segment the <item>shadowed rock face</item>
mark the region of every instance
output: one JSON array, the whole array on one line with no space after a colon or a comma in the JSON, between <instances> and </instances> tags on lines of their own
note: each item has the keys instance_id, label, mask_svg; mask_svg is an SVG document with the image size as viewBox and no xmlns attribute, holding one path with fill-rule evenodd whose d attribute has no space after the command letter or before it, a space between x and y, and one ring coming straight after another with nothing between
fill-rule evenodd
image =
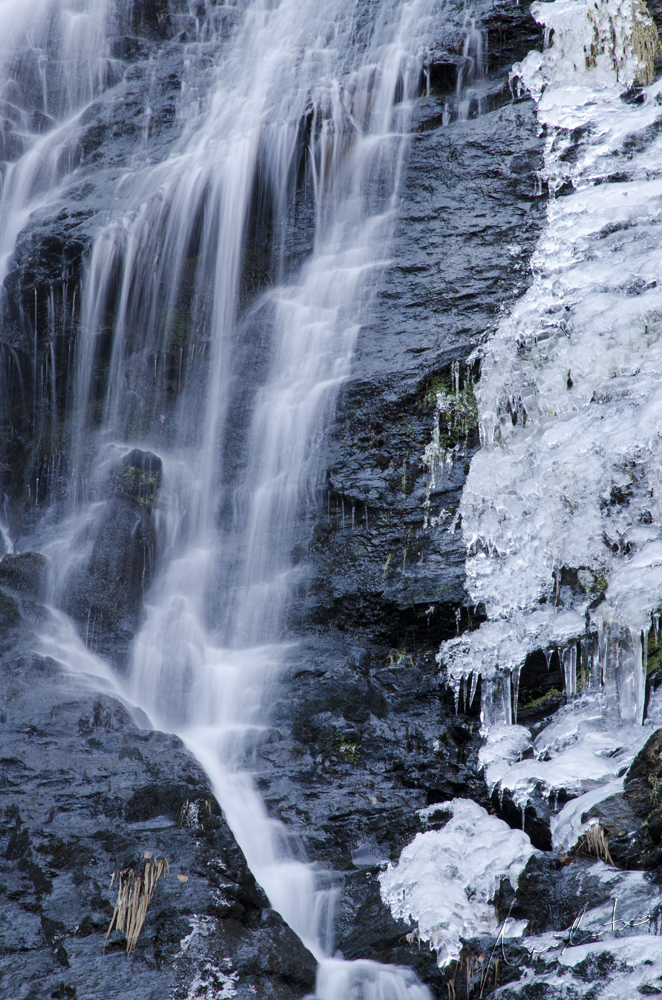
<instances>
[{"instance_id":1,"label":"shadowed rock face","mask_svg":"<svg viewBox=\"0 0 662 1000\"><path fill-rule=\"evenodd\" d=\"M662 730L656 730L634 760L625 777L623 793L612 796L588 811L586 818L597 817L606 834L612 859L619 867L649 870L659 869L662 864L662 762L660 755L662 748Z\"/></svg>"},{"instance_id":2,"label":"shadowed rock face","mask_svg":"<svg viewBox=\"0 0 662 1000\"><path fill-rule=\"evenodd\" d=\"M40 553L23 552L18 554L7 554L0 561L0 581L17 590L35 596L43 595L46 583L47 561Z\"/></svg>"},{"instance_id":3,"label":"shadowed rock face","mask_svg":"<svg viewBox=\"0 0 662 1000\"><path fill-rule=\"evenodd\" d=\"M73 568L65 585L65 609L82 626L89 645L115 660L121 657L136 630L141 614L144 594L150 583L157 556L157 537L152 515L152 508L160 486L162 474L162 461L153 454L135 449L121 459L111 473L106 490L108 496L94 525L83 530L93 533L87 544L89 555L86 562Z\"/></svg>"}]
</instances>

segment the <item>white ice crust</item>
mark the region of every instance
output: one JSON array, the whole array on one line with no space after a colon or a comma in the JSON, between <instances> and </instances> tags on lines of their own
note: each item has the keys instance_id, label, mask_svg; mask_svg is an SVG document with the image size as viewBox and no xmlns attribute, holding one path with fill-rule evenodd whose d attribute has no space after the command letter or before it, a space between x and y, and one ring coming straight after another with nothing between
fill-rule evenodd
<instances>
[{"instance_id":1,"label":"white ice crust","mask_svg":"<svg viewBox=\"0 0 662 1000\"><path fill-rule=\"evenodd\" d=\"M380 876L381 895L395 917L416 923L418 937L437 952L438 963L442 968L459 957L461 946L460 939L495 933L498 925L495 909L491 902L502 878L508 878L514 886L534 850L527 835L510 827L471 800L455 799L446 806L452 817L442 830L430 830L419 834L403 851L397 864L390 864ZM524 932L527 922L510 919L502 930L503 936L519 936Z\"/></svg>"},{"instance_id":2,"label":"white ice crust","mask_svg":"<svg viewBox=\"0 0 662 1000\"><path fill-rule=\"evenodd\" d=\"M533 6L534 16L553 34L550 48L531 54L512 71L515 92L532 91L547 135L543 178L551 190L546 225L533 258L534 283L482 349L481 378L475 387L482 447L473 459L461 503L462 530L467 549L467 588L473 602L485 604L489 621L476 631L445 644L439 656L456 688L482 675L483 725L511 721L509 677L516 677L530 650L573 644L588 634L598 636L593 679L624 723L641 723L644 705L645 641L652 614L662 603L662 287L662 140L654 126L662 117L662 85L644 87L638 103L622 100L628 88L649 75L658 42L652 23L638 0L558 0ZM597 610L588 607L604 591L607 598ZM574 574L578 584L573 591L563 582ZM569 666L565 679L571 686L577 674Z\"/></svg>"},{"instance_id":3,"label":"white ice crust","mask_svg":"<svg viewBox=\"0 0 662 1000\"><path fill-rule=\"evenodd\" d=\"M662 85L650 82L660 42L641 0L559 0L532 5L533 16L545 25L546 51L532 53L512 72L514 93L532 93L547 140L541 181L550 187L547 223L533 258L533 285L478 352L482 376L475 386L482 448L474 457L460 506L463 536L467 547L467 588L473 603L485 605L489 621L442 646L438 659L458 700L472 704L480 675L483 743L479 761L490 789L509 794L522 811L534 795L547 795L553 812L560 789L574 796L551 820L552 845L561 853L569 853L591 822L590 809L623 791L623 776L652 731L662 725L662 691L651 695L644 724L646 645L652 614L662 607ZM511 830L472 802L454 800L451 821L441 830L420 834L381 876L381 893L395 916L414 922L443 965L459 957L460 939L498 930L490 898L503 875L514 885L534 849L523 832ZM573 970L607 952L612 956L591 982L591 995L608 1000L658 992L662 980L661 893L643 872L619 872L600 861L584 862L587 878L603 882L608 901L579 913L573 925L562 932L524 936L523 943L538 960L507 993L518 997L539 982L545 995L574 996L584 981ZM568 702L536 737L514 717L519 673L529 651L558 648Z\"/></svg>"}]
</instances>

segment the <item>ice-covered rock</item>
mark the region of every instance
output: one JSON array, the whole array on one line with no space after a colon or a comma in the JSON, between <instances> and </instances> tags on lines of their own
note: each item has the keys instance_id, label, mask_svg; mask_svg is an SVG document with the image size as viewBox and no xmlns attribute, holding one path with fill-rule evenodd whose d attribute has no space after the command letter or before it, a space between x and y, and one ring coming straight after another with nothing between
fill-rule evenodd
<instances>
[{"instance_id":1,"label":"ice-covered rock","mask_svg":"<svg viewBox=\"0 0 662 1000\"><path fill-rule=\"evenodd\" d=\"M509 687L530 651L564 644L568 652L563 664L568 698L582 686L605 687L605 713L627 724L642 722L645 697L646 641L652 614L662 603L662 519L660 471L662 464L662 287L658 282L662 258L658 231L662 215L661 83L649 84L660 43L644 5L636 0L560 1L534 5L533 13L554 39L544 53L532 53L513 70L514 87L529 88L538 102L538 116L548 135L543 176L551 192L547 226L533 260L535 282L482 351L481 377L475 388L482 447L473 460L461 504L462 528L468 551L467 586L471 601L484 604L490 621L479 630L444 645L440 658L456 688L463 677L482 674L482 723L511 722L517 686ZM595 651L580 664L570 648L583 634L597 636ZM623 99L633 85L646 83L636 102Z\"/></svg>"},{"instance_id":2,"label":"ice-covered rock","mask_svg":"<svg viewBox=\"0 0 662 1000\"><path fill-rule=\"evenodd\" d=\"M389 906L394 917L416 922L419 940L427 942L436 951L441 968L460 957L461 939L497 932L499 924L492 900L502 878L508 878L514 885L534 850L526 833L511 829L502 820L490 815L480 806L468 799L454 799L447 807L452 819L440 830L430 830L419 834L403 851L397 864L389 866L380 876L382 898ZM526 922L507 919L498 932L505 937L518 936L525 932Z\"/></svg>"}]
</instances>

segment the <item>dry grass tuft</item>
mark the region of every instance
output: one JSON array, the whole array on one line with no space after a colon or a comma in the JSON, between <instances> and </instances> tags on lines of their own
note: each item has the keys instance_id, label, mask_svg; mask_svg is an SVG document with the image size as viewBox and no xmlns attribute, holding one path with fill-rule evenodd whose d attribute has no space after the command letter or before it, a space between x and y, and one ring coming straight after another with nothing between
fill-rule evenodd
<instances>
[{"instance_id":1,"label":"dry grass tuft","mask_svg":"<svg viewBox=\"0 0 662 1000\"><path fill-rule=\"evenodd\" d=\"M598 820L589 826L586 831L578 840L575 849L575 854L587 854L602 860L613 867L614 863L609 850L609 841L605 831Z\"/></svg>"},{"instance_id":2,"label":"dry grass tuft","mask_svg":"<svg viewBox=\"0 0 662 1000\"><path fill-rule=\"evenodd\" d=\"M104 949L109 936L114 928L126 935L126 954L130 955L142 930L149 904L162 874L170 871L167 859L163 857L152 860L146 860L143 870L136 873L132 867L113 872L110 885L112 887L116 879L118 880L118 895L110 924L104 943Z\"/></svg>"}]
</instances>

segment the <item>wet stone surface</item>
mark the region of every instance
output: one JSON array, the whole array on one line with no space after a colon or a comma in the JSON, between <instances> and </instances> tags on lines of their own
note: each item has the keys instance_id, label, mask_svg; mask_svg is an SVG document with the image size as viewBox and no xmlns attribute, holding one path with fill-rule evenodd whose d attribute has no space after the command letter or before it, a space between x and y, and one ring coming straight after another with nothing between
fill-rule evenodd
<instances>
[{"instance_id":1,"label":"wet stone surface","mask_svg":"<svg viewBox=\"0 0 662 1000\"><path fill-rule=\"evenodd\" d=\"M206 990L232 989L237 996L300 997L313 988L315 961L277 914L270 910L220 812L205 774L177 737L145 728L112 693L98 693L82 679L67 676L54 660L30 652L35 637L6 610L11 596L3 592L4 627L0 663L2 694L0 712L0 994L20 1000L60 997L95 1000L207 996ZM143 866L145 853L168 860L169 870L159 881L134 952L127 958L124 935L114 931L103 946L118 892L109 884L113 871ZM16 593L12 609L17 610L22 599Z\"/></svg>"},{"instance_id":2,"label":"wet stone surface","mask_svg":"<svg viewBox=\"0 0 662 1000\"><path fill-rule=\"evenodd\" d=\"M460 387L470 386L478 367L464 363L473 349L492 331L506 304L524 291L530 280L528 260L544 218L545 200L540 194L536 172L541 165L542 145L532 101L506 105L477 119L427 131L414 137L393 260L370 322L361 330L352 376L342 393L336 425L331 435L326 496L310 542L313 569L312 614L316 621L398 646L431 648L456 633L455 611L464 604L464 554L456 512L470 459L478 444L477 425L469 419L464 433L446 433L445 467L428 494L429 471L421 459L432 436L437 392L453 397L452 364L459 365ZM418 111L422 123L433 111L434 99L429 97ZM424 529L424 504L430 496L430 527ZM463 628L469 625L466 610L461 610Z\"/></svg>"}]
</instances>

